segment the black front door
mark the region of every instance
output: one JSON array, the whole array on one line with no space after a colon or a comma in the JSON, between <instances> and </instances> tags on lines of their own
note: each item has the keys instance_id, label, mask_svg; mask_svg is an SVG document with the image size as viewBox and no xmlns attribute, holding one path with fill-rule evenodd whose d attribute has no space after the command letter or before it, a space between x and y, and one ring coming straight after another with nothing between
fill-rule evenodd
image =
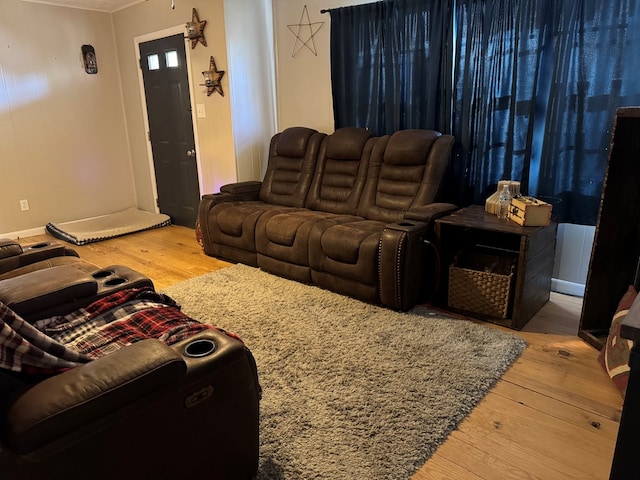
<instances>
[{"instance_id":1,"label":"black front door","mask_svg":"<svg viewBox=\"0 0 640 480\"><path fill-rule=\"evenodd\" d=\"M161 212L170 216L173 224L194 228L200 196L193 129L184 40L184 35L176 35L139 44L149 126L149 133L153 157L158 197L158 204Z\"/></svg>"}]
</instances>

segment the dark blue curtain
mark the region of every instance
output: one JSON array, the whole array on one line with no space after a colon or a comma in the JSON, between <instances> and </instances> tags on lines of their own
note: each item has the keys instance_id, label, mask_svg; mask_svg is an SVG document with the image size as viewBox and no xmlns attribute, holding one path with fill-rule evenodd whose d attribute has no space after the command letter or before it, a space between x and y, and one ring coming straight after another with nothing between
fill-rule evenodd
<instances>
[{"instance_id":1,"label":"dark blue curtain","mask_svg":"<svg viewBox=\"0 0 640 480\"><path fill-rule=\"evenodd\" d=\"M334 95L334 111L335 127L352 126L368 128L379 134L391 133L397 129L416 128L442 129L448 120L447 96L445 90L450 83L450 59L445 50L450 25L451 1L433 0L397 0L335 9L331 9L331 76Z\"/></svg>"},{"instance_id":2,"label":"dark blue curtain","mask_svg":"<svg viewBox=\"0 0 640 480\"><path fill-rule=\"evenodd\" d=\"M487 196L495 192L498 181L503 179L520 180L526 193L528 166L539 151L534 151L535 124L538 94L541 88L541 67L547 31L545 27L547 16L546 2L538 0L459 0L455 12L455 22L457 26L455 58L455 83L453 97L453 119L452 132L456 138L455 158L456 176L460 185L455 199L459 204L483 203Z\"/></svg>"},{"instance_id":3,"label":"dark blue curtain","mask_svg":"<svg viewBox=\"0 0 640 480\"><path fill-rule=\"evenodd\" d=\"M539 169L532 168L531 181L533 191L542 198L550 198L559 217L575 223L595 225L611 138L611 130L616 108L640 104L640 0L585 0L559 2L552 18L552 42L549 56L552 60L549 92L544 120L543 139Z\"/></svg>"},{"instance_id":4,"label":"dark blue curtain","mask_svg":"<svg viewBox=\"0 0 640 480\"><path fill-rule=\"evenodd\" d=\"M595 225L615 108L640 104L640 56L635 52L640 40L640 0L461 0L395 1L331 10L331 62L336 127L351 125L363 126L384 134L400 128L433 128L457 137L450 169L454 183L449 186L450 199L462 205L483 203L501 179L521 180L522 192L552 202L558 221Z\"/></svg>"}]
</instances>

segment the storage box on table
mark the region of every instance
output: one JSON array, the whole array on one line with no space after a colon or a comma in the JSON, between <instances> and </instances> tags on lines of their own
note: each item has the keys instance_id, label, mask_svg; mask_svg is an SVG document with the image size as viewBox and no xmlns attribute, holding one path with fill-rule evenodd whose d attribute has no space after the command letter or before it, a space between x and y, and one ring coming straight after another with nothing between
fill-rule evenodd
<instances>
[{"instance_id":1,"label":"storage box on table","mask_svg":"<svg viewBox=\"0 0 640 480\"><path fill-rule=\"evenodd\" d=\"M459 252L449 270L448 301L449 307L501 319L508 318L510 312L517 256L509 254L491 254L479 252Z\"/></svg>"},{"instance_id":2,"label":"storage box on table","mask_svg":"<svg viewBox=\"0 0 640 480\"><path fill-rule=\"evenodd\" d=\"M517 223L522 226L545 226L550 225L552 209L552 205L543 201L527 196L515 197L511 200L508 215L509 219Z\"/></svg>"}]
</instances>

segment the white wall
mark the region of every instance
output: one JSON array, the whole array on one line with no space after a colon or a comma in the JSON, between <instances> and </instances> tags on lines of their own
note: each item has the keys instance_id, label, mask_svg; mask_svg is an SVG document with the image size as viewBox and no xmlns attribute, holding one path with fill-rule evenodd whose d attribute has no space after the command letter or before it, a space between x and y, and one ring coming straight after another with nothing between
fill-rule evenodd
<instances>
[{"instance_id":1,"label":"white wall","mask_svg":"<svg viewBox=\"0 0 640 480\"><path fill-rule=\"evenodd\" d=\"M595 226L588 226L569 224L559 224L553 275L552 290L576 296L583 296L585 287L595 232Z\"/></svg>"},{"instance_id":2,"label":"white wall","mask_svg":"<svg viewBox=\"0 0 640 480\"><path fill-rule=\"evenodd\" d=\"M11 0L1 0L0 5L0 180L0 236L15 236L33 229L40 231L45 224L89 217L121 210L136 204L124 121L119 72L110 14ZM87 75L83 68L81 50L83 44L93 44L97 55L98 75ZM22 198L28 200L30 210L21 211L19 202Z\"/></svg>"},{"instance_id":3,"label":"white wall","mask_svg":"<svg viewBox=\"0 0 640 480\"><path fill-rule=\"evenodd\" d=\"M304 126L328 133L333 132L334 128L330 70L330 14L321 14L319 10L364 3L368 2L360 0L310 0L304 3L294 0L273 0L276 43L277 74L278 129L282 130L291 126ZM296 45L296 37L287 26L307 22L307 18L300 19L306 4L310 23L324 22L312 39L317 55L305 47L301 48L297 55L293 56ZM308 40L308 28L300 30L304 40Z\"/></svg>"},{"instance_id":4,"label":"white wall","mask_svg":"<svg viewBox=\"0 0 640 480\"><path fill-rule=\"evenodd\" d=\"M226 40L229 63L228 77L238 181L261 180L265 174L270 139L277 131L276 123L275 86L275 67L273 35L273 24L271 0L225 0L224 10L225 14Z\"/></svg>"}]
</instances>

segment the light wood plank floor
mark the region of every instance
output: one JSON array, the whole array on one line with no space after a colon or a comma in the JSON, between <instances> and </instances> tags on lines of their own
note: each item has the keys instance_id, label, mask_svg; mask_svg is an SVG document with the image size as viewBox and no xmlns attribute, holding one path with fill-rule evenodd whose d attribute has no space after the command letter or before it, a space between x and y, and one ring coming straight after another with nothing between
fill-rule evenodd
<instances>
[{"instance_id":1,"label":"light wood plank floor","mask_svg":"<svg viewBox=\"0 0 640 480\"><path fill-rule=\"evenodd\" d=\"M576 336L582 303L581 299L552 293L551 301L519 333L530 346L481 403L415 475L412 480L498 479L585 480L602 480L608 478L622 405L621 397L597 362L597 351ZM175 225L75 248L83 258L101 267L120 263L137 270L151 278L159 289L201 274L228 266L226 262L205 256L197 244L193 230ZM52 239L48 234L20 240L25 244Z\"/></svg>"}]
</instances>

